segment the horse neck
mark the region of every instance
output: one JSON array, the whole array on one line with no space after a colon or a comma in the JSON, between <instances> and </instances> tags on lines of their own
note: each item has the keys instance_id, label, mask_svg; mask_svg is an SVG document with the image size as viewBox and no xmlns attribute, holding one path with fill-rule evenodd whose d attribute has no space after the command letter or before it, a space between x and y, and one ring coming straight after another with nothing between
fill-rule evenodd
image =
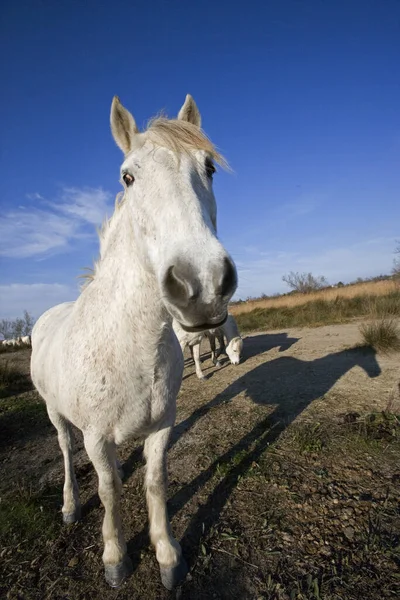
<instances>
[{"instance_id":1,"label":"horse neck","mask_svg":"<svg viewBox=\"0 0 400 600\"><path fill-rule=\"evenodd\" d=\"M240 337L240 336L236 322L233 317L229 315L227 320L223 327L224 328L224 332L227 339L228 344L235 338Z\"/></svg>"},{"instance_id":2,"label":"horse neck","mask_svg":"<svg viewBox=\"0 0 400 600\"><path fill-rule=\"evenodd\" d=\"M162 325L171 322L171 320L161 300L155 275L146 263L143 251L134 233L134 226L130 218L128 206L124 204L117 209L112 218L101 234L100 253L100 259L97 264L95 278L89 287L95 286L100 297L99 306L99 315L105 320L118 320L118 325L123 326L124 321L131 331L132 323L137 330L142 329L144 335L151 335L152 330L157 336L162 329Z\"/></svg>"}]
</instances>

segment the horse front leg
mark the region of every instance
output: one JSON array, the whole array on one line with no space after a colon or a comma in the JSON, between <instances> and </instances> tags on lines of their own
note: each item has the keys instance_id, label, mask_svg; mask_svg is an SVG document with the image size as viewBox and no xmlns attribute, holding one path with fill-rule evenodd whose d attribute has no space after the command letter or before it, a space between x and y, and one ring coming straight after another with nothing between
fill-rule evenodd
<instances>
[{"instance_id":1,"label":"horse front leg","mask_svg":"<svg viewBox=\"0 0 400 600\"><path fill-rule=\"evenodd\" d=\"M226 349L225 345L224 334L221 332L217 332L216 336L218 340L219 344L219 349L217 355L216 353L216 358L219 358L220 355L224 353L226 354Z\"/></svg>"},{"instance_id":2,"label":"horse front leg","mask_svg":"<svg viewBox=\"0 0 400 600\"><path fill-rule=\"evenodd\" d=\"M105 571L105 578L111 587L118 587L132 571L132 564L126 552L126 545L123 534L120 513L120 498L122 485L118 472L115 444L107 441L103 438L92 434L84 434L85 447L89 457L93 464L98 476L98 490L99 496L105 510L102 532L104 545L103 560Z\"/></svg>"},{"instance_id":3,"label":"horse front leg","mask_svg":"<svg viewBox=\"0 0 400 600\"><path fill-rule=\"evenodd\" d=\"M193 345L192 349L193 357L195 364L195 368L197 377L202 380L202 379L206 379L203 373L201 368L200 353L200 343L197 344Z\"/></svg>"},{"instance_id":4,"label":"horse front leg","mask_svg":"<svg viewBox=\"0 0 400 600\"><path fill-rule=\"evenodd\" d=\"M211 351L211 358L213 363L217 368L221 367L221 363L217 360L215 339L215 334L213 334L209 333L208 335Z\"/></svg>"},{"instance_id":5,"label":"horse front leg","mask_svg":"<svg viewBox=\"0 0 400 600\"><path fill-rule=\"evenodd\" d=\"M167 511L166 499L167 489L167 467L166 462L167 448L171 427L167 427L152 434L145 440L144 453L147 463L145 483L150 527L150 539L156 550L156 557L159 564L162 583L168 590L172 590L187 574L187 565L178 542L173 538Z\"/></svg>"}]
</instances>

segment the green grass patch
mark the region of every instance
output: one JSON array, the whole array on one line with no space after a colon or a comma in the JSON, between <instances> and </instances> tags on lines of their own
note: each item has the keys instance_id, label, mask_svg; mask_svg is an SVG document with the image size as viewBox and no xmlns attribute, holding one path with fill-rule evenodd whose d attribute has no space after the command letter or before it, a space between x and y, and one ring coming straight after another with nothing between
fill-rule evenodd
<instances>
[{"instance_id":1,"label":"green grass patch","mask_svg":"<svg viewBox=\"0 0 400 600\"><path fill-rule=\"evenodd\" d=\"M329 445L330 439L329 428L318 422L314 423L309 423L295 424L290 428L285 441L288 446L293 450L301 454L315 454L319 453Z\"/></svg>"},{"instance_id":2,"label":"green grass patch","mask_svg":"<svg viewBox=\"0 0 400 600\"><path fill-rule=\"evenodd\" d=\"M9 397L0 401L0 418L6 415L15 420L22 419L30 420L44 417L48 419L45 404L40 398L37 393L30 393L25 395Z\"/></svg>"},{"instance_id":3,"label":"green grass patch","mask_svg":"<svg viewBox=\"0 0 400 600\"><path fill-rule=\"evenodd\" d=\"M0 546L7 546L35 540L45 535L46 539L54 538L59 527L58 523L59 517L57 508L62 496L62 491L58 490L47 490L41 494L33 493L30 488L21 486L9 496L1 499L0 504Z\"/></svg>"},{"instance_id":4,"label":"green grass patch","mask_svg":"<svg viewBox=\"0 0 400 600\"><path fill-rule=\"evenodd\" d=\"M44 402L40 398L36 392L7 397L0 400L0 429L2 433L1 437L0 446L16 442L26 436L39 432L43 426L48 424L49 420Z\"/></svg>"}]
</instances>

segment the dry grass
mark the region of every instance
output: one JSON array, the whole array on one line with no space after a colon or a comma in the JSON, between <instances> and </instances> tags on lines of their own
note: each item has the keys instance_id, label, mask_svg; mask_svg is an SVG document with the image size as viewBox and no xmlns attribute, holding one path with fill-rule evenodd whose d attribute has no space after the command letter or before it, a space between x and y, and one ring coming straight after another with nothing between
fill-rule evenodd
<instances>
[{"instance_id":1,"label":"dry grass","mask_svg":"<svg viewBox=\"0 0 400 600\"><path fill-rule=\"evenodd\" d=\"M345 323L357 318L382 319L392 319L400 317L400 287L390 280L389 281L371 282L347 287L325 290L311 294L298 294L250 302L232 307L231 312L235 315L239 328L243 332L295 327L314 327Z\"/></svg>"},{"instance_id":2,"label":"dry grass","mask_svg":"<svg viewBox=\"0 0 400 600\"><path fill-rule=\"evenodd\" d=\"M318 291L314 293L306 294L294 294L272 298L253 300L230 306L230 312L234 315L250 312L255 309L274 308L279 308L286 307L291 308L299 306L315 301L320 301L331 302L340 299L351 299L360 296L385 296L398 291L399 287L394 281L386 280L385 281L369 282L357 284L340 288L331 288Z\"/></svg>"},{"instance_id":3,"label":"dry grass","mask_svg":"<svg viewBox=\"0 0 400 600\"><path fill-rule=\"evenodd\" d=\"M397 322L394 319L382 318L369 323L364 323L360 326L360 330L364 343L380 352L400 351L400 333Z\"/></svg>"},{"instance_id":4,"label":"dry grass","mask_svg":"<svg viewBox=\"0 0 400 600\"><path fill-rule=\"evenodd\" d=\"M387 295L371 296L338 297L333 300L316 299L301 305L274 307L256 308L250 311L237 314L236 318L239 329L244 333L251 331L298 327L314 327L345 323L357 318L387 318L392 319L400 316L400 289Z\"/></svg>"}]
</instances>

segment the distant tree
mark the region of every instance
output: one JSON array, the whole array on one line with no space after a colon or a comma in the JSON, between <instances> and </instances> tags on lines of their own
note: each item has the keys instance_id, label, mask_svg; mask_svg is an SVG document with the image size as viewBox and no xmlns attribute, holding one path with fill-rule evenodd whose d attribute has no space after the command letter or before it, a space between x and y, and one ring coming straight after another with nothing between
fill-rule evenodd
<instances>
[{"instance_id":1,"label":"distant tree","mask_svg":"<svg viewBox=\"0 0 400 600\"><path fill-rule=\"evenodd\" d=\"M324 276L313 276L312 273L305 273L291 272L288 274L283 276L282 279L292 290L293 292L306 293L310 293L326 287L329 284Z\"/></svg>"},{"instance_id":2,"label":"distant tree","mask_svg":"<svg viewBox=\"0 0 400 600\"><path fill-rule=\"evenodd\" d=\"M396 279L400 277L400 241L397 241L397 245L394 252L397 256L395 258L393 262L392 274L394 275Z\"/></svg>"},{"instance_id":3,"label":"distant tree","mask_svg":"<svg viewBox=\"0 0 400 600\"><path fill-rule=\"evenodd\" d=\"M337 287L344 287L344 283L341 281L340 281L337 283Z\"/></svg>"},{"instance_id":4,"label":"distant tree","mask_svg":"<svg viewBox=\"0 0 400 600\"><path fill-rule=\"evenodd\" d=\"M23 318L18 318L14 320L6 319L0 319L0 334L6 339L16 338L22 336L30 335L34 324L34 320L32 316L28 311L24 310Z\"/></svg>"},{"instance_id":5,"label":"distant tree","mask_svg":"<svg viewBox=\"0 0 400 600\"><path fill-rule=\"evenodd\" d=\"M23 335L26 336L31 334L33 327L35 322L33 316L26 310L24 310L24 314L23 319L24 323L23 328Z\"/></svg>"},{"instance_id":6,"label":"distant tree","mask_svg":"<svg viewBox=\"0 0 400 600\"><path fill-rule=\"evenodd\" d=\"M12 321L8 319L1 319L0 322L0 334L2 334L5 340L6 339L10 339L12 336Z\"/></svg>"}]
</instances>

